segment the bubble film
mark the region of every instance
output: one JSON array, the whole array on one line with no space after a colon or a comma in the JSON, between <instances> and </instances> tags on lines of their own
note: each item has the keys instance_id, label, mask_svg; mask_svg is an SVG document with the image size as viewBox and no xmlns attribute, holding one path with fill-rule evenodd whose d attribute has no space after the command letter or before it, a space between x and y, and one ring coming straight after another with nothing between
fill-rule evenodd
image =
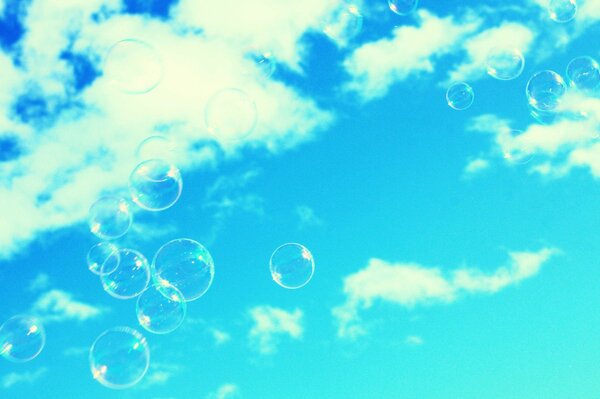
<instances>
[{"instance_id":1,"label":"bubble film","mask_svg":"<svg viewBox=\"0 0 600 399\"><path fill-rule=\"evenodd\" d=\"M567 87L562 77L555 72L548 70L535 73L528 82L526 89L526 93L529 104L534 108L541 111L551 111L557 108L560 103L562 98L567 91Z\"/></svg>"},{"instance_id":2,"label":"bubble film","mask_svg":"<svg viewBox=\"0 0 600 399\"><path fill-rule=\"evenodd\" d=\"M328 37L342 46L346 45L361 33L363 25L363 17L355 5L351 5L343 4L334 10L327 20L324 25L323 31Z\"/></svg>"},{"instance_id":3,"label":"bubble film","mask_svg":"<svg viewBox=\"0 0 600 399\"><path fill-rule=\"evenodd\" d=\"M37 357L41 352L45 345L46 337L44 328L36 318L24 315L19 315L10 318L0 326L0 355L10 361L20 363L29 361Z\"/></svg>"},{"instance_id":4,"label":"bubble film","mask_svg":"<svg viewBox=\"0 0 600 399\"><path fill-rule=\"evenodd\" d=\"M486 60L487 73L494 78L500 80L513 80L520 76L523 71L525 65L525 61L523 55L519 49L507 47L495 47L488 54Z\"/></svg>"},{"instance_id":5,"label":"bubble film","mask_svg":"<svg viewBox=\"0 0 600 399\"><path fill-rule=\"evenodd\" d=\"M186 314L186 303L182 293L174 287L169 285L159 285L155 284L150 286L138 297L136 307L136 312L138 320L141 326L148 331L157 334L166 334L171 332L178 328L182 323Z\"/></svg>"},{"instance_id":6,"label":"bubble film","mask_svg":"<svg viewBox=\"0 0 600 399\"><path fill-rule=\"evenodd\" d=\"M410 14L417 8L418 4L418 0L388 0L388 5L391 11L401 16Z\"/></svg>"},{"instance_id":7,"label":"bubble film","mask_svg":"<svg viewBox=\"0 0 600 399\"><path fill-rule=\"evenodd\" d=\"M139 206L144 209L151 211L161 211L169 208L175 204L181 195L182 189L182 178L179 169L175 166L163 160L156 159L142 162L134 168L129 179L129 187L132 200Z\"/></svg>"},{"instance_id":8,"label":"bubble film","mask_svg":"<svg viewBox=\"0 0 600 399\"><path fill-rule=\"evenodd\" d=\"M205 108L205 123L209 133L219 140L234 141L245 138L253 132L257 122L257 109L255 103L244 91L233 88L228 88L219 91L210 97L207 102Z\"/></svg>"},{"instance_id":9,"label":"bubble film","mask_svg":"<svg viewBox=\"0 0 600 399\"><path fill-rule=\"evenodd\" d=\"M301 244L293 243L287 243L277 248L270 257L270 269L273 280L282 287L290 289L300 288L306 285L311 279L314 273L314 260L312 255L308 249Z\"/></svg>"},{"instance_id":10,"label":"bubble film","mask_svg":"<svg viewBox=\"0 0 600 399\"><path fill-rule=\"evenodd\" d=\"M462 82L458 82L451 85L447 90L446 94L446 98L448 105L452 108L456 110L465 110L469 108L472 104L474 100L474 92L470 85L466 83Z\"/></svg>"},{"instance_id":11,"label":"bubble film","mask_svg":"<svg viewBox=\"0 0 600 399\"><path fill-rule=\"evenodd\" d=\"M109 50L105 58L103 71L105 76L115 87L124 92L130 94L141 94L146 93L152 90L158 85L162 78L163 74L163 65L162 60L155 49L149 44L137 39L125 39L114 44Z\"/></svg>"},{"instance_id":12,"label":"bubble film","mask_svg":"<svg viewBox=\"0 0 600 399\"><path fill-rule=\"evenodd\" d=\"M101 280L104 290L110 295L119 299L127 299L135 297L142 293L146 288L151 278L150 271L150 267L146 258L140 253L131 249L121 249L111 255L105 264L106 265L113 261L110 257L119 257L118 266L112 273L106 273L102 270Z\"/></svg>"},{"instance_id":13,"label":"bubble film","mask_svg":"<svg viewBox=\"0 0 600 399\"><path fill-rule=\"evenodd\" d=\"M566 74L570 86L583 91L593 91L600 88L600 67L598 63L594 58L586 56L577 57L570 61L567 67Z\"/></svg>"},{"instance_id":14,"label":"bubble film","mask_svg":"<svg viewBox=\"0 0 600 399\"><path fill-rule=\"evenodd\" d=\"M119 266L119 259L118 248L113 244L109 242L100 242L91 247L87 255L87 263L89 270L93 273L98 275L111 273Z\"/></svg>"},{"instance_id":15,"label":"bubble film","mask_svg":"<svg viewBox=\"0 0 600 399\"><path fill-rule=\"evenodd\" d=\"M551 19L559 23L565 23L570 21L574 19L577 13L578 7L576 0L550 0L548 7L548 11Z\"/></svg>"},{"instance_id":16,"label":"bubble film","mask_svg":"<svg viewBox=\"0 0 600 399\"><path fill-rule=\"evenodd\" d=\"M90 207L88 219L89 228L92 233L103 240L109 240L118 238L126 234L132 223L132 214L128 202L121 198L113 197L103 197L98 200Z\"/></svg>"}]
</instances>

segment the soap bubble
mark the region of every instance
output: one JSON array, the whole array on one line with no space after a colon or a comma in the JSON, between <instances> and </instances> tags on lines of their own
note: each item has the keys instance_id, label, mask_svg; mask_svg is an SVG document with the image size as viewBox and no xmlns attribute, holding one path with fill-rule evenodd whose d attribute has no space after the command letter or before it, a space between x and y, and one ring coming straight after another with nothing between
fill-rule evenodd
<instances>
[{"instance_id":1,"label":"soap bubble","mask_svg":"<svg viewBox=\"0 0 600 399\"><path fill-rule=\"evenodd\" d=\"M340 45L343 46L347 45L351 40L358 36L362 29L363 23L363 17L356 6L354 5L343 4L334 10L325 23L323 31L328 37Z\"/></svg>"},{"instance_id":2,"label":"soap bubble","mask_svg":"<svg viewBox=\"0 0 600 399\"><path fill-rule=\"evenodd\" d=\"M118 266L120 257L118 253L118 249L114 244L107 242L100 242L91 247L87 255L87 262L89 270L98 275L112 273Z\"/></svg>"},{"instance_id":3,"label":"soap bubble","mask_svg":"<svg viewBox=\"0 0 600 399\"><path fill-rule=\"evenodd\" d=\"M293 289L302 287L310 281L314 273L314 260L312 255L308 249L301 244L293 243L287 243L277 248L270 257L270 268L271 274L275 282L284 288Z\"/></svg>"},{"instance_id":4,"label":"soap bubble","mask_svg":"<svg viewBox=\"0 0 600 399\"><path fill-rule=\"evenodd\" d=\"M391 11L401 16L410 14L412 12L417 8L418 4L418 0L388 0L388 4Z\"/></svg>"},{"instance_id":5,"label":"soap bubble","mask_svg":"<svg viewBox=\"0 0 600 399\"><path fill-rule=\"evenodd\" d=\"M576 0L551 0L548 6L548 10L551 19L557 22L561 23L565 23L570 21L574 19L576 15L578 8Z\"/></svg>"},{"instance_id":6,"label":"soap bubble","mask_svg":"<svg viewBox=\"0 0 600 399\"><path fill-rule=\"evenodd\" d=\"M262 51L255 49L251 49L246 53L245 58L249 60L253 65L255 69L258 73L258 76L263 79L267 79L272 76L276 69L276 64L275 59L270 51Z\"/></svg>"},{"instance_id":7,"label":"soap bubble","mask_svg":"<svg viewBox=\"0 0 600 399\"><path fill-rule=\"evenodd\" d=\"M585 56L577 57L570 61L567 67L566 75L571 87L586 91L592 91L599 87L600 87L600 67L597 61L591 57Z\"/></svg>"},{"instance_id":8,"label":"soap bubble","mask_svg":"<svg viewBox=\"0 0 600 399\"><path fill-rule=\"evenodd\" d=\"M137 205L144 209L151 211L161 211L169 208L175 204L181 195L182 187L182 179L179 169L173 165L163 160L155 159L142 162L133 170L129 178L129 187L132 199Z\"/></svg>"},{"instance_id":9,"label":"soap bubble","mask_svg":"<svg viewBox=\"0 0 600 399\"><path fill-rule=\"evenodd\" d=\"M557 108L560 103L561 99L567 91L567 87L562 77L554 71L546 70L534 74L527 83L526 91L528 102L532 107L541 111L551 111Z\"/></svg>"},{"instance_id":10,"label":"soap bubble","mask_svg":"<svg viewBox=\"0 0 600 399\"><path fill-rule=\"evenodd\" d=\"M233 88L228 88L219 91L211 96L208 100L205 107L205 121L208 131L216 138L222 140L239 140L244 138L251 134L255 127L257 122L257 109L255 103L244 91Z\"/></svg>"},{"instance_id":11,"label":"soap bubble","mask_svg":"<svg viewBox=\"0 0 600 399\"><path fill-rule=\"evenodd\" d=\"M136 150L136 158L140 161L145 161L155 159L162 159L171 162L175 160L177 146L172 140L164 136L158 135L153 135L143 140L138 146Z\"/></svg>"},{"instance_id":12,"label":"soap bubble","mask_svg":"<svg viewBox=\"0 0 600 399\"><path fill-rule=\"evenodd\" d=\"M125 92L131 94L141 94L149 92L157 86L162 78L163 74L163 64L161 58L152 46L140 40L134 39L126 39L118 42L111 47L106 56L104 63L104 74L116 87Z\"/></svg>"},{"instance_id":13,"label":"soap bubble","mask_svg":"<svg viewBox=\"0 0 600 399\"><path fill-rule=\"evenodd\" d=\"M33 317L22 315L18 315L10 318L0 326L0 354L7 360L20 363L30 361L39 355L44 347L46 338L44 329L40 322Z\"/></svg>"},{"instance_id":14,"label":"soap bubble","mask_svg":"<svg viewBox=\"0 0 600 399\"><path fill-rule=\"evenodd\" d=\"M518 137L522 135L524 131L507 129L499 138L501 140L502 156L507 163L515 165L520 164L525 164L529 162L533 159L535 154L533 150L529 148L523 143L517 143Z\"/></svg>"},{"instance_id":15,"label":"soap bubble","mask_svg":"<svg viewBox=\"0 0 600 399\"><path fill-rule=\"evenodd\" d=\"M155 256L152 264L154 281L161 286L173 286L180 290L187 302L195 300L204 295L211 285L214 277L214 262L208 250L201 244L193 240L184 238L170 241L162 246L158 251Z\"/></svg>"},{"instance_id":16,"label":"soap bubble","mask_svg":"<svg viewBox=\"0 0 600 399\"><path fill-rule=\"evenodd\" d=\"M491 76L499 80L510 80L515 79L521 75L525 65L525 61L523 55L519 49L507 47L494 47L488 54L486 59L487 73Z\"/></svg>"},{"instance_id":17,"label":"soap bubble","mask_svg":"<svg viewBox=\"0 0 600 399\"><path fill-rule=\"evenodd\" d=\"M446 98L448 105L452 108L456 110L465 110L469 108L472 104L474 100L474 92L470 85L466 83L462 82L458 82L452 84L448 89L446 93Z\"/></svg>"},{"instance_id":18,"label":"soap bubble","mask_svg":"<svg viewBox=\"0 0 600 399\"><path fill-rule=\"evenodd\" d=\"M104 270L101 271L101 280L104 290L110 295L119 299L127 299L135 297L145 290L150 280L150 268L147 259L140 253L131 249L122 249L110 255L110 257L104 264L103 268L115 261L110 258L119 256L118 266L112 273L104 273Z\"/></svg>"},{"instance_id":19,"label":"soap bubble","mask_svg":"<svg viewBox=\"0 0 600 399\"><path fill-rule=\"evenodd\" d=\"M182 293L173 286L154 284L146 289L137 299L136 310L137 317L139 322L142 327L151 332L157 334L166 334L171 332L178 328L182 323L186 314L186 303Z\"/></svg>"},{"instance_id":20,"label":"soap bubble","mask_svg":"<svg viewBox=\"0 0 600 399\"><path fill-rule=\"evenodd\" d=\"M90 207L88 221L90 231L98 237L104 240L116 239L127 233L132 223L132 214L129 205L124 199L115 197L103 197L98 200Z\"/></svg>"},{"instance_id":21,"label":"soap bubble","mask_svg":"<svg viewBox=\"0 0 600 399\"><path fill-rule=\"evenodd\" d=\"M93 378L101 384L111 389L124 389L135 385L142 379L148 370L150 359L150 354L147 342L143 335L134 329L123 327L117 327L108 330L101 334L91 346L89 354L90 365Z\"/></svg>"}]
</instances>

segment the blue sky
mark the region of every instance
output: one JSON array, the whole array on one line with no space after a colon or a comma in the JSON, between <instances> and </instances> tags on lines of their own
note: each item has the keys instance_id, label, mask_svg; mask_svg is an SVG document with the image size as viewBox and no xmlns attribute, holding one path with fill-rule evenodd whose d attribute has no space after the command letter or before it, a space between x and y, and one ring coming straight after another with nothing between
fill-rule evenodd
<instances>
[{"instance_id":1,"label":"blue sky","mask_svg":"<svg viewBox=\"0 0 600 399\"><path fill-rule=\"evenodd\" d=\"M600 59L600 1L580 2L576 19L563 25L550 20L543 0L527 0L508 7L504 1L463 2L422 0L414 14L402 17L392 14L384 0L355 3L365 19L361 33L347 42L333 40L322 33L323 23L340 2L259 0L253 2L73 0L0 1L0 240L1 322L18 313L36 314L46 327L47 345L37 358L21 365L0 359L0 397L197 399L286 398L596 398L600 393L600 337L598 248L600 153L600 94L568 90L553 123L541 124L529 115L524 86L535 72L549 68L563 75L569 60L582 54ZM137 162L134 151L143 138L161 133L177 144L176 162L183 175L183 194L175 206L157 214L136 209L133 228L115 244L139 250L151 259L162 243L185 236L205 244L215 260L215 281L205 296L188 304L187 321L174 333L157 337L137 325L134 300L118 300L104 293L98 277L86 269L85 254L97 240L86 227L87 209L100 195L127 195L127 176ZM140 384L123 391L107 389L92 379L86 351L104 330L120 325L137 328L148 338L152 366ZM149 93L137 95L119 93L102 73L102 57L115 41L133 37L149 42L162 57L165 72L161 83ZM259 122L251 135L236 142L214 139L203 124L204 103L215 91L228 87L241 88L255 100ZM284 290L271 280L268 262L273 249L286 242L302 242L315 256L316 270L312 282L298 290ZM493 80L482 65L488 50L498 44L519 47L526 59L524 74L512 81ZM457 112L446 105L445 90L451 81L467 81L474 89L475 101L468 110ZM243 55L250 46L271 51L278 66L268 80L246 72L255 68ZM512 150L524 151L534 156L525 164L510 164L502 154ZM506 140L505 128L523 131Z\"/></svg>"}]
</instances>

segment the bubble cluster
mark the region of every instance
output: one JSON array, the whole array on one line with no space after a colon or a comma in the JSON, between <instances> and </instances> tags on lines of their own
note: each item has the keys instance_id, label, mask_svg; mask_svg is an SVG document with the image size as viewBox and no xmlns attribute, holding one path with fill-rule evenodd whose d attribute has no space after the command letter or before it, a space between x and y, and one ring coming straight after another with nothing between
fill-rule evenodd
<instances>
[{"instance_id":1,"label":"bubble cluster","mask_svg":"<svg viewBox=\"0 0 600 399\"><path fill-rule=\"evenodd\" d=\"M290 289L296 289L305 286L311 279L314 273L314 260L312 255L308 249L301 244L293 243L287 243L277 248L270 257L270 269L273 280L282 287Z\"/></svg>"},{"instance_id":2,"label":"bubble cluster","mask_svg":"<svg viewBox=\"0 0 600 399\"><path fill-rule=\"evenodd\" d=\"M567 66L566 73L570 86L583 91L593 91L600 87L600 67L598 63L594 58L587 56L580 56L582 57L577 57L571 60Z\"/></svg>"},{"instance_id":3,"label":"bubble cluster","mask_svg":"<svg viewBox=\"0 0 600 399\"><path fill-rule=\"evenodd\" d=\"M161 211L169 208L175 204L181 195L182 189L182 180L180 171L177 167L163 160L157 159L142 162L130 173L129 186L132 200L139 206L144 209L151 211Z\"/></svg>"},{"instance_id":4,"label":"bubble cluster","mask_svg":"<svg viewBox=\"0 0 600 399\"><path fill-rule=\"evenodd\" d=\"M559 23L565 23L570 21L574 19L577 13L578 7L576 0L550 0L548 7L548 11L551 19Z\"/></svg>"},{"instance_id":5,"label":"bubble cluster","mask_svg":"<svg viewBox=\"0 0 600 399\"><path fill-rule=\"evenodd\" d=\"M182 293L173 286L155 284L150 286L138 297L136 305L136 312L139 323L143 328L150 332L157 334L166 334L171 332L178 328L182 323L186 314L186 303Z\"/></svg>"},{"instance_id":6,"label":"bubble cluster","mask_svg":"<svg viewBox=\"0 0 600 399\"><path fill-rule=\"evenodd\" d=\"M519 49L510 47L495 47L489 51L486 60L487 73L494 78L500 80L513 80L520 76L523 71L525 65L525 61L523 55Z\"/></svg>"},{"instance_id":7,"label":"bubble cluster","mask_svg":"<svg viewBox=\"0 0 600 399\"><path fill-rule=\"evenodd\" d=\"M560 103L562 98L567 91L567 87L562 77L554 71L546 70L537 73L532 76L528 82L526 88L526 93L529 104L534 108L541 111L551 111L556 109Z\"/></svg>"},{"instance_id":8,"label":"bubble cluster","mask_svg":"<svg viewBox=\"0 0 600 399\"><path fill-rule=\"evenodd\" d=\"M323 32L332 40L343 46L348 44L352 40L360 34L363 26L363 17L355 5L342 4L333 11L324 25Z\"/></svg>"},{"instance_id":9,"label":"bubble cluster","mask_svg":"<svg viewBox=\"0 0 600 399\"><path fill-rule=\"evenodd\" d=\"M88 221L90 231L98 237L104 240L109 240L118 238L126 234L132 223L132 214L128 203L124 199L115 197L102 197L95 202L90 208L89 212Z\"/></svg>"},{"instance_id":10,"label":"bubble cluster","mask_svg":"<svg viewBox=\"0 0 600 399\"><path fill-rule=\"evenodd\" d=\"M101 280L104 290L110 295L119 299L129 299L137 296L145 290L151 278L150 267L146 258L140 253L131 249L121 249L110 255L109 259L105 262L103 268L116 261L110 258L118 257L118 265L112 273L106 273L101 269Z\"/></svg>"},{"instance_id":11,"label":"bubble cluster","mask_svg":"<svg viewBox=\"0 0 600 399\"><path fill-rule=\"evenodd\" d=\"M113 244L109 242L100 242L91 247L87 255L87 262L89 270L98 275L111 273L118 267L120 258L117 247Z\"/></svg>"},{"instance_id":12,"label":"bubble cluster","mask_svg":"<svg viewBox=\"0 0 600 399\"><path fill-rule=\"evenodd\" d=\"M388 0L388 5L391 11L397 14L402 16L407 15L414 11L417 7L419 2L418 0Z\"/></svg>"},{"instance_id":13,"label":"bubble cluster","mask_svg":"<svg viewBox=\"0 0 600 399\"><path fill-rule=\"evenodd\" d=\"M156 159L162 159L171 162L175 160L177 147L175 143L170 139L164 136L158 135L153 135L143 140L138 146L136 150L136 157L140 162Z\"/></svg>"},{"instance_id":14,"label":"bubble cluster","mask_svg":"<svg viewBox=\"0 0 600 399\"><path fill-rule=\"evenodd\" d=\"M44 328L36 318L24 315L18 315L10 318L0 326L0 355L9 361L21 363L29 361L37 357L44 348L46 337Z\"/></svg>"},{"instance_id":15,"label":"bubble cluster","mask_svg":"<svg viewBox=\"0 0 600 399\"><path fill-rule=\"evenodd\" d=\"M448 105L452 108L456 110L465 110L469 108L472 104L474 100L474 92L470 85L466 83L462 82L458 82L452 84L447 90L446 94L446 98Z\"/></svg>"},{"instance_id":16,"label":"bubble cluster","mask_svg":"<svg viewBox=\"0 0 600 399\"><path fill-rule=\"evenodd\" d=\"M116 43L109 49L104 62L104 75L117 87L124 92L131 94L141 94L149 92L157 86L161 80L163 75L163 63L161 58L154 48L149 44L137 39L125 39Z\"/></svg>"},{"instance_id":17,"label":"bubble cluster","mask_svg":"<svg viewBox=\"0 0 600 399\"><path fill-rule=\"evenodd\" d=\"M216 138L220 140L231 141L244 139L252 133L257 123L257 109L255 104L248 94L241 90L233 88L228 88L219 91L210 97L206 104L204 113L206 126L209 132Z\"/></svg>"}]
</instances>

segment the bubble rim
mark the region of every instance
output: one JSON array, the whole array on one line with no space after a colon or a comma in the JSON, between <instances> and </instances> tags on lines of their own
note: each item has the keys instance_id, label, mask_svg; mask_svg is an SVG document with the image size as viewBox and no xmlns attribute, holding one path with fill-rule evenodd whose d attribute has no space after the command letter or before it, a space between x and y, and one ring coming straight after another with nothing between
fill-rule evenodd
<instances>
[{"instance_id":1,"label":"bubble rim","mask_svg":"<svg viewBox=\"0 0 600 399\"><path fill-rule=\"evenodd\" d=\"M88 266L88 270L94 274L99 276L103 275L102 271L104 265L109 258L116 252L118 257L117 264L114 269L103 274L109 274L113 272L118 268L120 261L120 257L118 254L119 248L114 244L109 241L102 241L93 245L88 251L86 255L86 262ZM108 255L104 261L100 266L98 271L94 270L90 265L90 253L94 248L98 247L103 244L107 244L115 249Z\"/></svg>"},{"instance_id":2,"label":"bubble rim","mask_svg":"<svg viewBox=\"0 0 600 399\"><path fill-rule=\"evenodd\" d=\"M128 186L131 199L135 204L146 211L157 212L163 211L170 208L176 204L181 196L183 189L183 181L180 169L175 165L167 160L155 158L156 159L149 159L141 162L135 166L129 176ZM139 196L135 195L135 192L141 191L136 189L131 181L134 180L134 176L141 176L142 179L150 183L159 183L166 182L170 180L177 182L177 187L178 189L176 198L170 202L166 206L158 207L150 207L139 200ZM169 170L176 170L176 178L172 178L168 176L160 180L157 180L148 178L144 175L138 174L138 170L143 166L150 163L161 163L168 167Z\"/></svg>"},{"instance_id":3,"label":"bubble rim","mask_svg":"<svg viewBox=\"0 0 600 399\"><path fill-rule=\"evenodd\" d=\"M126 198L114 196L102 196L92 203L88 211L88 224L90 232L97 237L105 241L109 241L117 239L127 234L133 223L133 213L129 202ZM91 219L92 210L99 202L108 200L116 200L120 203L122 203L126 206L127 210L128 220L127 228L120 234L115 236L102 234L98 232L93 232L92 229Z\"/></svg>"},{"instance_id":4,"label":"bubble rim","mask_svg":"<svg viewBox=\"0 0 600 399\"><path fill-rule=\"evenodd\" d=\"M174 331L180 327L183 323L187 315L187 302L182 292L176 287L170 284L167 286L153 281L153 284L149 284L146 288L141 294L137 296L136 303L136 316L139 324L142 328L151 333L159 335L163 335L168 334ZM140 301L145 293L150 289L154 289L167 300L170 301L170 298L165 295L161 290L166 288L171 289L175 291L180 296L182 300L183 312L181 319L176 326L168 330L160 331L154 330L146 326L141 322L140 317L141 314L140 309Z\"/></svg>"},{"instance_id":5,"label":"bubble rim","mask_svg":"<svg viewBox=\"0 0 600 399\"><path fill-rule=\"evenodd\" d=\"M0 355L3 358L14 363L22 364L33 360L39 356L45 347L47 338L45 329L41 321L40 317L35 316L27 314L20 313L10 317L3 322L0 326L0 340L2 337L4 327L5 328L6 324L13 320L18 319L27 319L33 321L38 328L40 332L42 342L40 347L33 356L28 358L22 359L13 357L5 353ZM4 343L0 341L0 348Z\"/></svg>"},{"instance_id":6,"label":"bubble rim","mask_svg":"<svg viewBox=\"0 0 600 399\"><path fill-rule=\"evenodd\" d=\"M104 291L111 296L115 298L124 300L128 299L132 299L140 295L148 286L152 278L151 273L150 265L147 258L140 252L136 250L128 248L122 248L117 251L120 257L118 266L113 272L101 275L100 276L101 283ZM117 294L112 291L107 290L107 285L104 280L117 271L120 266L121 268L121 252L130 252L135 254L143 259L145 265L144 269L146 270L146 282L144 288L139 292L133 295L126 296Z\"/></svg>"},{"instance_id":7,"label":"bubble rim","mask_svg":"<svg viewBox=\"0 0 600 399\"><path fill-rule=\"evenodd\" d=\"M239 142L251 136L257 127L259 118L258 113L258 108L253 98L246 92L240 88L232 87L224 87L212 93L205 102L204 107L204 124L207 131L210 135L218 141L231 142ZM216 129L209 124L209 106L217 97L226 92L234 92L246 98L251 106L252 110L253 110L252 125L247 131L237 137L230 137L217 134Z\"/></svg>"},{"instance_id":8,"label":"bubble rim","mask_svg":"<svg viewBox=\"0 0 600 399\"><path fill-rule=\"evenodd\" d=\"M315 269L315 264L314 257L311 251L307 247L302 244L295 242L288 242L278 246L272 253L269 260L269 267L270 273L272 278L275 283L284 288L293 290L301 288L307 285L312 279L314 275ZM306 250L310 255L311 271L310 275L306 281L302 284L298 286L288 286L278 281L274 277L273 262L273 258L276 253L282 248L287 246L295 246L299 247L303 250Z\"/></svg>"}]
</instances>

